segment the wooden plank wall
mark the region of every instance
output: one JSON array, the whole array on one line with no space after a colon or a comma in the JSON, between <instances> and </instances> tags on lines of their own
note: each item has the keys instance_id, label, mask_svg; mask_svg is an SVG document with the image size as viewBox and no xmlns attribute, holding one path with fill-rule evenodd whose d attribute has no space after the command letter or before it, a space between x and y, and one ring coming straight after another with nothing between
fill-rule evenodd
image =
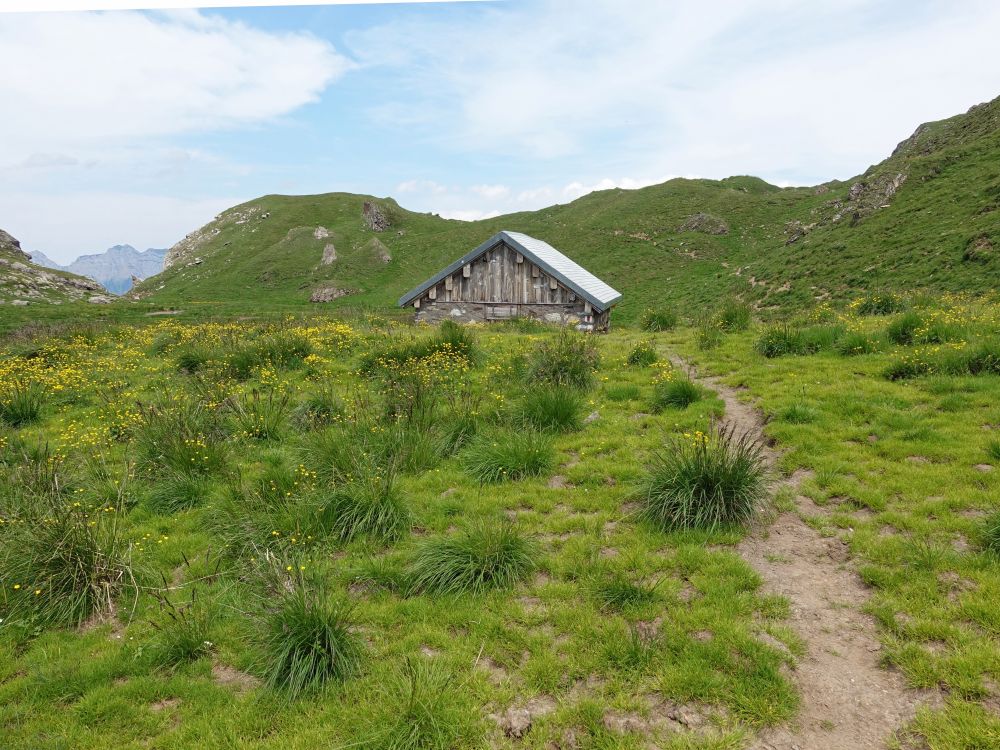
<instances>
[{"instance_id":1,"label":"wooden plank wall","mask_svg":"<svg viewBox=\"0 0 1000 750\"><path fill-rule=\"evenodd\" d=\"M500 243L429 290L426 296L431 300L446 302L491 302L521 304L569 304L577 301L577 295L504 243Z\"/></svg>"}]
</instances>

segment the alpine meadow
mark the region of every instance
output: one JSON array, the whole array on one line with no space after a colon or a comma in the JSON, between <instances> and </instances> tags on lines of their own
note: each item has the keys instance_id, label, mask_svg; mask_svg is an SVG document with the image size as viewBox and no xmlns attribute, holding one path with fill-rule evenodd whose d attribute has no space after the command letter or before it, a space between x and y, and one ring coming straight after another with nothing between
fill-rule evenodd
<instances>
[{"instance_id":1,"label":"alpine meadow","mask_svg":"<svg viewBox=\"0 0 1000 750\"><path fill-rule=\"evenodd\" d=\"M886 158L852 179L783 188L757 177L677 178L640 188L598 190L545 208L465 221L405 208L406 199L359 194L267 195L228 208L168 249L163 270L116 296L91 279L31 262L24 232L0 234L0 747L11 750L199 749L540 750L990 750L1000 739L1000 97L952 117L921 125Z\"/></svg>"}]
</instances>

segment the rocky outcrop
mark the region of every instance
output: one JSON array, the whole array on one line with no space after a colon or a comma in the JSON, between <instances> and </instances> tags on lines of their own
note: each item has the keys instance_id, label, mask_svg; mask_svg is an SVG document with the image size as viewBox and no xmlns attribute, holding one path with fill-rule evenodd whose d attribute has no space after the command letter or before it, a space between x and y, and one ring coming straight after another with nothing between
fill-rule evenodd
<instances>
[{"instance_id":1,"label":"rocky outcrop","mask_svg":"<svg viewBox=\"0 0 1000 750\"><path fill-rule=\"evenodd\" d=\"M324 248L321 260L321 265L330 265L337 259L337 255L335 245L332 243L327 243Z\"/></svg>"},{"instance_id":2,"label":"rocky outcrop","mask_svg":"<svg viewBox=\"0 0 1000 750\"><path fill-rule=\"evenodd\" d=\"M321 303L330 302L334 300L354 293L354 290L327 286L318 288L311 293L310 302L315 303Z\"/></svg>"},{"instance_id":3,"label":"rocky outcrop","mask_svg":"<svg viewBox=\"0 0 1000 750\"><path fill-rule=\"evenodd\" d=\"M391 225L390 220L383 210L377 203L370 201L365 201L363 205L363 216L366 227L372 231L381 232L387 230Z\"/></svg>"},{"instance_id":4,"label":"rocky outcrop","mask_svg":"<svg viewBox=\"0 0 1000 750\"><path fill-rule=\"evenodd\" d=\"M47 269L32 263L29 255L22 250L19 242L7 232L0 230L0 303L20 306L37 303L56 303L99 298L95 301L110 300L102 286L93 280L60 271Z\"/></svg>"},{"instance_id":5,"label":"rocky outcrop","mask_svg":"<svg viewBox=\"0 0 1000 750\"><path fill-rule=\"evenodd\" d=\"M4 230L0 230L0 252L5 252L17 258L27 261L31 260L30 256L22 250L19 241Z\"/></svg>"},{"instance_id":6,"label":"rocky outcrop","mask_svg":"<svg viewBox=\"0 0 1000 750\"><path fill-rule=\"evenodd\" d=\"M721 218L712 214L700 212L690 216L679 226L677 231L682 232L692 231L699 232L711 235L725 235L729 233L729 226L727 222Z\"/></svg>"}]
</instances>

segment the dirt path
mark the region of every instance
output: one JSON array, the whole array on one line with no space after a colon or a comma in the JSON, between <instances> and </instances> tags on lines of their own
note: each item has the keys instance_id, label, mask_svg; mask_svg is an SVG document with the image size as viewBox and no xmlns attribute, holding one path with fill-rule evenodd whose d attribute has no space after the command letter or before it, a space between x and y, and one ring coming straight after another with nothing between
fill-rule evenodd
<instances>
[{"instance_id":1,"label":"dirt path","mask_svg":"<svg viewBox=\"0 0 1000 750\"><path fill-rule=\"evenodd\" d=\"M938 698L937 692L908 690L900 673L879 666L880 647L874 621L860 610L868 598L868 591L849 561L845 543L836 538L823 538L793 511L780 514L771 526L757 531L742 541L737 550L763 577L767 591L785 596L791 603L791 625L807 646L807 654L799 660L793 675L803 701L798 715L791 725L763 730L750 747L754 750L869 750L885 748L888 740L914 717L918 705ZM694 378L717 392L726 404L726 420L762 437L763 416L750 405L738 399L736 391L713 378ZM821 511L809 498L797 496L798 510L812 515ZM810 473L799 471L780 482L794 490ZM773 467L779 455L768 447L765 456Z\"/></svg>"}]
</instances>

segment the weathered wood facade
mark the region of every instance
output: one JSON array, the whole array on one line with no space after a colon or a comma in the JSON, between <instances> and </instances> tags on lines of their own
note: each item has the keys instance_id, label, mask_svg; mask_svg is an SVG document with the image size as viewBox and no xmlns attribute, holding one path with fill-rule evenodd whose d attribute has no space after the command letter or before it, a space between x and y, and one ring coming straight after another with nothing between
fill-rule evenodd
<instances>
[{"instance_id":1,"label":"weathered wood facade","mask_svg":"<svg viewBox=\"0 0 1000 750\"><path fill-rule=\"evenodd\" d=\"M526 317L574 326L582 330L608 330L610 308L620 295L547 244L524 235L503 231L401 299L400 306L413 305L418 320L433 323L447 318L459 321L487 321Z\"/></svg>"}]
</instances>

